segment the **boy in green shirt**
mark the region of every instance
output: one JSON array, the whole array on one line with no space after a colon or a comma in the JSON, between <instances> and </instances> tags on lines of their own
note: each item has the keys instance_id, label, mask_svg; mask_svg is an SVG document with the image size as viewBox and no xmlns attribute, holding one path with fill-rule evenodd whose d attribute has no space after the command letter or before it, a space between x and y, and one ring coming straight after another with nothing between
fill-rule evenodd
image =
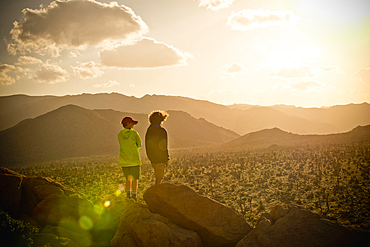
<instances>
[{"instance_id":1,"label":"boy in green shirt","mask_svg":"<svg viewBox=\"0 0 370 247\"><path fill-rule=\"evenodd\" d=\"M142 142L139 134L132 128L139 122L134 120L130 117L124 117L121 122L124 128L118 133L118 140L120 145L119 158L119 164L122 168L124 174L126 178L126 190L128 199L133 198L136 202L137 198L138 181L140 176L141 170L141 161L140 157L139 150L142 146Z\"/></svg>"}]
</instances>

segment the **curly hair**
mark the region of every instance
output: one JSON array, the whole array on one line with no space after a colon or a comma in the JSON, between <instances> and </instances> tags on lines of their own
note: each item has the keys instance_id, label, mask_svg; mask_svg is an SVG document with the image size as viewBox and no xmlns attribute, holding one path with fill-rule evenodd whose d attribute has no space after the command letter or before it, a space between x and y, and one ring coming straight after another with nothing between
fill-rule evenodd
<instances>
[{"instance_id":1,"label":"curly hair","mask_svg":"<svg viewBox=\"0 0 370 247\"><path fill-rule=\"evenodd\" d=\"M162 122L166 120L169 115L167 112L161 110L157 110L152 112L151 112L149 116L149 123L154 124L162 124Z\"/></svg>"}]
</instances>

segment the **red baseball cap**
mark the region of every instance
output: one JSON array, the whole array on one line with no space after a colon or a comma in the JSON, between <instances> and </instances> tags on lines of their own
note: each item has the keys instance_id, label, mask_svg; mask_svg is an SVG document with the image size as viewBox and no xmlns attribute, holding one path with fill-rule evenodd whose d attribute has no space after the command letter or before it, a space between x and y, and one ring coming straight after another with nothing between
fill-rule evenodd
<instances>
[{"instance_id":1,"label":"red baseball cap","mask_svg":"<svg viewBox=\"0 0 370 247\"><path fill-rule=\"evenodd\" d=\"M139 122L134 120L130 117L124 117L121 122L123 124L133 122L135 124L137 124Z\"/></svg>"}]
</instances>

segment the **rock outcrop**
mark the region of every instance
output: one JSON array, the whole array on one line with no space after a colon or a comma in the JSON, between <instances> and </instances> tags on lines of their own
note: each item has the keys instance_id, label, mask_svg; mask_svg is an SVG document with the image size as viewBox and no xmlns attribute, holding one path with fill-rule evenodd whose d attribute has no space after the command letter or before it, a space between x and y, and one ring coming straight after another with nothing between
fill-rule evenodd
<instances>
[{"instance_id":1,"label":"rock outcrop","mask_svg":"<svg viewBox=\"0 0 370 247\"><path fill-rule=\"evenodd\" d=\"M266 247L270 246L281 247L309 247L313 246L320 247L341 247L370 246L370 241L369 234L352 231L342 226L330 222L321 218L321 216L305 209L303 207L291 204L281 204L273 208L270 213L263 214L258 221L256 227L235 246L238 247Z\"/></svg>"},{"instance_id":2,"label":"rock outcrop","mask_svg":"<svg viewBox=\"0 0 370 247\"><path fill-rule=\"evenodd\" d=\"M67 239L71 240L67 242L72 243L80 247L86 247L93 246L94 242L87 236L83 234L73 231L67 229L59 226L49 225L47 225L42 231L39 235L38 239L40 239L40 241L47 236L50 238L60 240L58 239L64 240L64 241ZM44 241L45 243L45 238Z\"/></svg>"},{"instance_id":3,"label":"rock outcrop","mask_svg":"<svg viewBox=\"0 0 370 247\"><path fill-rule=\"evenodd\" d=\"M244 219L230 208L208 198L199 195L189 187L170 184L161 184L150 187L144 194L144 198L147 204L112 198L111 205L107 208L100 207L85 199L81 195L69 188L48 178L38 177L34 178L23 176L8 169L0 167L0 207L14 218L36 225L40 229L33 246L101 247L112 246L116 247L173 246L215 247L213 246L260 247L270 246L281 247L285 246L298 247L314 246L323 247L335 246L341 247L348 246L353 247L370 246L370 234L351 230L323 219L318 215L307 210L302 207L291 204L283 204L275 206L269 213L264 213L259 219L255 228L251 229Z\"/></svg>"},{"instance_id":4,"label":"rock outcrop","mask_svg":"<svg viewBox=\"0 0 370 247\"><path fill-rule=\"evenodd\" d=\"M0 207L9 213L13 216L18 216L20 207L21 199L21 188L22 176L8 169L0 167Z\"/></svg>"},{"instance_id":5,"label":"rock outcrop","mask_svg":"<svg viewBox=\"0 0 370 247\"><path fill-rule=\"evenodd\" d=\"M54 234L50 233L41 233L39 234L38 234L33 245L31 246L42 247L46 247L50 246L55 247L81 247L78 245L70 239L65 237L60 237Z\"/></svg>"},{"instance_id":6,"label":"rock outcrop","mask_svg":"<svg viewBox=\"0 0 370 247\"><path fill-rule=\"evenodd\" d=\"M70 196L78 193L72 189L65 186L49 178L41 177L28 177L22 176L22 198L21 205L22 211L19 213L23 213L31 215L36 206L43 200L48 196L52 194Z\"/></svg>"},{"instance_id":7,"label":"rock outcrop","mask_svg":"<svg viewBox=\"0 0 370 247\"><path fill-rule=\"evenodd\" d=\"M130 202L122 214L120 223L116 233L111 242L111 247L121 247L125 246L130 247L143 247L147 246L170 247L202 247L202 242L199 236L196 232L181 228L173 223L168 219L158 214L154 214L149 211L147 205L133 202Z\"/></svg>"},{"instance_id":8,"label":"rock outcrop","mask_svg":"<svg viewBox=\"0 0 370 247\"><path fill-rule=\"evenodd\" d=\"M144 199L148 205L151 212L159 214L169 219L181 227L195 231L199 234L203 242L204 246L235 246L251 229L243 217L238 214L230 208L223 205L209 198L200 195L190 188L182 185L179 186L171 184L165 183L150 187L144 194Z\"/></svg>"},{"instance_id":9,"label":"rock outcrop","mask_svg":"<svg viewBox=\"0 0 370 247\"><path fill-rule=\"evenodd\" d=\"M119 218L114 210L106 210L97 213L96 208L90 201L81 198L79 194L73 190L49 178L39 177L27 177L14 172L6 168L0 167L0 207L13 217L35 225L40 229L40 233L36 236L34 246L43 246L47 244L54 246L109 246L109 241L113 236L119 222ZM122 213L122 207L116 207Z\"/></svg>"},{"instance_id":10,"label":"rock outcrop","mask_svg":"<svg viewBox=\"0 0 370 247\"><path fill-rule=\"evenodd\" d=\"M36 206L44 199L51 194L64 195L68 196L78 193L73 190L49 178L39 177L27 177L12 171L6 168L0 167L0 206L14 217L24 214L31 216Z\"/></svg>"},{"instance_id":11,"label":"rock outcrop","mask_svg":"<svg viewBox=\"0 0 370 247\"><path fill-rule=\"evenodd\" d=\"M37 205L33 212L32 217L38 221L48 223L46 224L58 225L70 230L83 233L87 230L92 230L94 226L98 224L99 219L99 215L94 211L94 206L89 200L82 199L77 196L68 196L55 194L51 194L48 196Z\"/></svg>"}]
</instances>

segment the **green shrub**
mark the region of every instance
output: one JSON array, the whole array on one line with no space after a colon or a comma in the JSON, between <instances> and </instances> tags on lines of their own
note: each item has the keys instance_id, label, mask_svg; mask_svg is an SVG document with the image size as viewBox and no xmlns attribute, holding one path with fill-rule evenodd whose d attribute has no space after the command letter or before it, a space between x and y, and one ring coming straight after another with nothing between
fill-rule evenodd
<instances>
[{"instance_id":1,"label":"green shrub","mask_svg":"<svg viewBox=\"0 0 370 247\"><path fill-rule=\"evenodd\" d=\"M18 220L14 219L6 213L0 208L0 238L3 243L7 243L9 247L10 246L28 246L26 247L32 246L34 236L38 233L39 229L31 224Z\"/></svg>"}]
</instances>

